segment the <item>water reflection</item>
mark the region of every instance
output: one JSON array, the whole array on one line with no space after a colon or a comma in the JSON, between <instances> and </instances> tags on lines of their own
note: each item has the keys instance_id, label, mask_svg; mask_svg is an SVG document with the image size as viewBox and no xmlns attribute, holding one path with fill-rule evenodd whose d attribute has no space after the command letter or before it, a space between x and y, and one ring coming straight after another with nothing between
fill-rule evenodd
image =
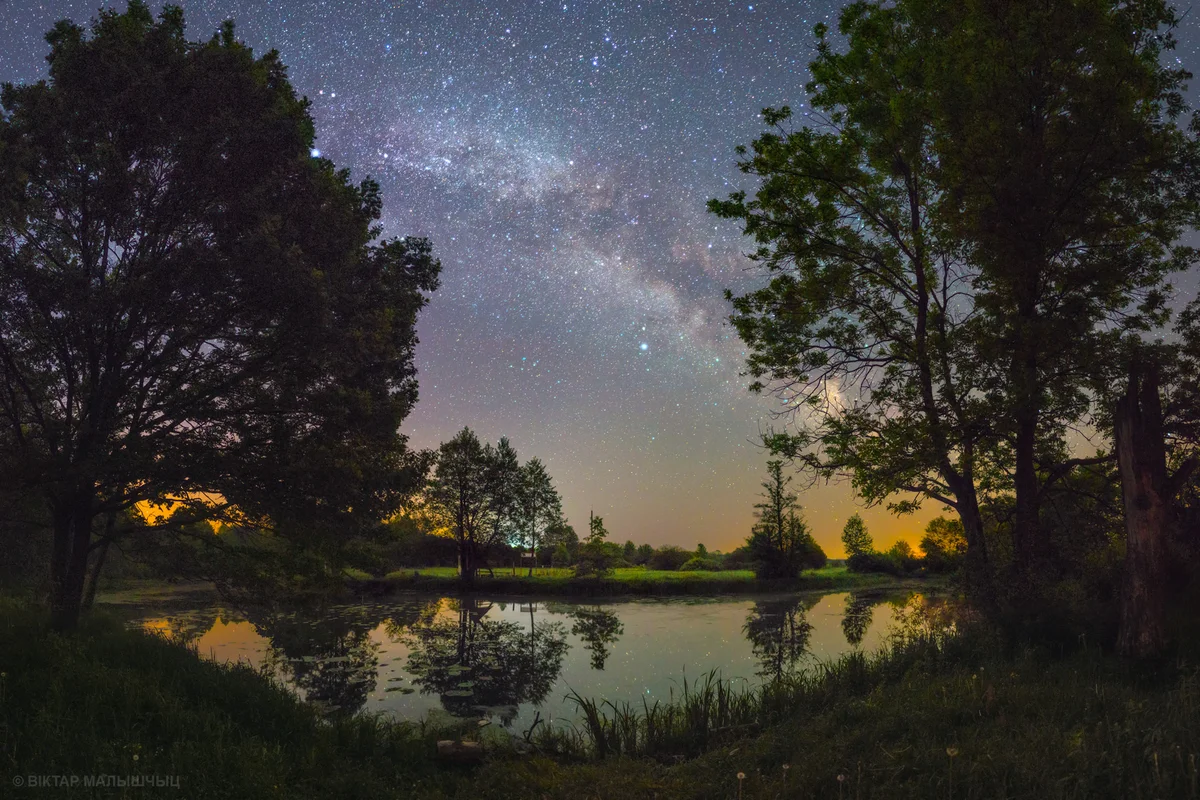
<instances>
[{"instance_id":1,"label":"water reflection","mask_svg":"<svg viewBox=\"0 0 1200 800\"><path fill-rule=\"evenodd\" d=\"M330 714L349 715L362 709L378 678L379 643L371 637L371 632L381 621L364 609L357 613L341 613L318 617L314 614L276 614L251 611L247 616L258 632L270 643L264 659L265 664L301 692L306 699Z\"/></svg>"},{"instance_id":2,"label":"water reflection","mask_svg":"<svg viewBox=\"0 0 1200 800\"><path fill-rule=\"evenodd\" d=\"M615 612L594 605L594 607L581 607L569 613L573 621L571 633L579 637L591 654L590 662L593 669L598 671L603 670L609 654L610 648L624 632L624 628Z\"/></svg>"},{"instance_id":3,"label":"water reflection","mask_svg":"<svg viewBox=\"0 0 1200 800\"><path fill-rule=\"evenodd\" d=\"M806 614L819 598L812 596L802 596L783 600L757 602L749 613L743 629L758 663L757 677L768 679L778 679L795 669L803 657L808 654L808 645L813 627L806 618Z\"/></svg>"},{"instance_id":4,"label":"water reflection","mask_svg":"<svg viewBox=\"0 0 1200 800\"><path fill-rule=\"evenodd\" d=\"M682 676L715 670L727 679L772 680L854 650L876 650L891 630L909 631L918 625L943 625L944 605L915 595L843 594L663 601L512 603L429 597L385 604L342 606L308 610L202 608L142 613L135 624L193 643L202 655L221 660L246 659L271 672L328 713L379 712L412 719L443 711L458 716L488 715L507 725L527 726L539 711L543 718L575 717L576 709L564 699L569 690L618 702L668 700Z\"/></svg>"},{"instance_id":5,"label":"water reflection","mask_svg":"<svg viewBox=\"0 0 1200 800\"><path fill-rule=\"evenodd\" d=\"M842 620L842 629L848 644L856 647L860 645L873 619L873 607L886 600L878 595L869 595L857 593L851 593L847 599L846 610Z\"/></svg>"},{"instance_id":6,"label":"water reflection","mask_svg":"<svg viewBox=\"0 0 1200 800\"><path fill-rule=\"evenodd\" d=\"M521 703L542 704L558 677L567 647L564 626L557 622L536 623L533 617L534 607L530 606L531 623L528 630L516 622L486 618L493 604L470 599L457 601L457 619L439 618L413 626L402 639L410 649L406 667L423 692L438 694L445 710L457 716L468 716L483 713L497 715L505 725L511 724Z\"/></svg>"}]
</instances>

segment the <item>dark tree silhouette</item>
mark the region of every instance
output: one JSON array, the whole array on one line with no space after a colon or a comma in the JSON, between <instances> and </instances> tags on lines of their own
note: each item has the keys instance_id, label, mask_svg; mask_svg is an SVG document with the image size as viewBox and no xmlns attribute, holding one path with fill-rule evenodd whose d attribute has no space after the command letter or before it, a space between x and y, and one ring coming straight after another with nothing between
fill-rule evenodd
<instances>
[{"instance_id":1,"label":"dark tree silhouette","mask_svg":"<svg viewBox=\"0 0 1200 800\"><path fill-rule=\"evenodd\" d=\"M376 521L391 514L423 477L425 461L409 452L398 427L418 398L413 359L416 315L437 283L439 267L424 239L377 241L381 202L377 184L352 185L347 172L309 154L315 139L306 101L295 96L276 52L257 58L235 39L231 22L207 43L186 41L182 11L169 5L156 22L144 1L132 0L126 13L102 10L90 31L64 20L50 32L49 81L3 88L0 121L0 464L20 468L4 478L45 497L53 528L51 595L55 624L69 629L77 620L91 555L121 533L96 522L148 500L180 504L175 521L214 516L312 533L349 530L351 518Z\"/></svg>"}]
</instances>

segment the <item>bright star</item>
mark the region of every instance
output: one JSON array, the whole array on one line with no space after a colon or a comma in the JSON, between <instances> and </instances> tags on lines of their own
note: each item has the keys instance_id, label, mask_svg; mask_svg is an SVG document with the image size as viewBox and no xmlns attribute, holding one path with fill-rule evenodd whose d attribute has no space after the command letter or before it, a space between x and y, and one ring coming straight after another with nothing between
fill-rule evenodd
<instances>
[{"instance_id":1,"label":"bright star","mask_svg":"<svg viewBox=\"0 0 1200 800\"><path fill-rule=\"evenodd\" d=\"M639 347L641 351L647 351L649 346L648 343L642 342L644 343L640 343Z\"/></svg>"}]
</instances>

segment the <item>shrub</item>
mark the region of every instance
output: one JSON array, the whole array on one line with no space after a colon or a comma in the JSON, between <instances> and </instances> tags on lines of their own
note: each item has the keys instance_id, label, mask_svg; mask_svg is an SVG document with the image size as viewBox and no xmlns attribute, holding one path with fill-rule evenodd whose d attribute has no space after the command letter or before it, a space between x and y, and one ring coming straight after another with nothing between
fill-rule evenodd
<instances>
[{"instance_id":1,"label":"shrub","mask_svg":"<svg viewBox=\"0 0 1200 800\"><path fill-rule=\"evenodd\" d=\"M657 549L647 564L652 569L673 571L678 570L681 566L692 558L691 554L677 546L667 545Z\"/></svg>"},{"instance_id":2,"label":"shrub","mask_svg":"<svg viewBox=\"0 0 1200 800\"><path fill-rule=\"evenodd\" d=\"M722 568L721 564L715 559L711 558L693 557L679 567L679 571L717 571Z\"/></svg>"},{"instance_id":3,"label":"shrub","mask_svg":"<svg viewBox=\"0 0 1200 800\"><path fill-rule=\"evenodd\" d=\"M575 577L603 577L611 573L618 563L624 563L620 556L620 546L601 541L582 544L579 549L579 556L575 568Z\"/></svg>"},{"instance_id":4,"label":"shrub","mask_svg":"<svg viewBox=\"0 0 1200 800\"><path fill-rule=\"evenodd\" d=\"M866 573L882 573L894 575L901 575L904 571L902 565L897 561L884 554L874 551L851 555L847 560L847 566L851 572Z\"/></svg>"}]
</instances>

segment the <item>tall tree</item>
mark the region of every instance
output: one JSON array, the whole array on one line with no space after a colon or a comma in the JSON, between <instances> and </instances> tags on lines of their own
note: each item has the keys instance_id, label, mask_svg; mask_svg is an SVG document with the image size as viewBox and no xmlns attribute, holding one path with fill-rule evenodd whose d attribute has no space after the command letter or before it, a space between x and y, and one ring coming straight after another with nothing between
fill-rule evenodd
<instances>
[{"instance_id":1,"label":"tall tree","mask_svg":"<svg viewBox=\"0 0 1200 800\"><path fill-rule=\"evenodd\" d=\"M586 544L596 546L606 541L609 534L604 525L602 517L590 513L589 522L589 533Z\"/></svg>"},{"instance_id":2,"label":"tall tree","mask_svg":"<svg viewBox=\"0 0 1200 800\"><path fill-rule=\"evenodd\" d=\"M545 466L539 459L533 458L521 467L516 502L517 526L536 561L537 552L544 544L547 533L562 517L561 499ZM534 563L530 563L529 573L532 577Z\"/></svg>"},{"instance_id":3,"label":"tall tree","mask_svg":"<svg viewBox=\"0 0 1200 800\"><path fill-rule=\"evenodd\" d=\"M418 397L413 358L416 316L437 284L438 266L424 240L377 241L381 202L376 184L350 185L348 173L309 155L315 138L307 102L295 95L276 52L257 57L235 39L231 22L207 43L186 41L182 11L168 5L157 22L143 1L132 0L125 14L102 10L90 30L62 21L49 34L49 80L3 87L0 104L0 462L19 465L20 489L44 495L52 521L51 599L56 625L71 628L77 619L90 557L120 532L97 523L148 501L182 504L181 519L215 515L310 532L344 530L348 520L388 517L422 479L427 462L409 452L398 428Z\"/></svg>"},{"instance_id":4,"label":"tall tree","mask_svg":"<svg viewBox=\"0 0 1200 800\"><path fill-rule=\"evenodd\" d=\"M495 508L487 474L492 466L493 457L470 428L465 428L454 437L441 445L438 451L434 472L425 493L427 504L435 519L452 533L458 546L458 560L460 579L467 585L472 584L478 567L477 554L490 534Z\"/></svg>"},{"instance_id":5,"label":"tall tree","mask_svg":"<svg viewBox=\"0 0 1200 800\"><path fill-rule=\"evenodd\" d=\"M769 280L765 287L731 299L734 326L750 351L747 363L751 391L772 391L798 430L769 437L770 446L820 476L848 475L862 498L907 513L929 498L955 509L963 520L979 588L987 585L987 557L978 492L981 471L993 460L989 405L976 389L990 365L972 356L977 329L971 290L978 269L941 222L938 209L947 200L938 182L933 111L927 99L925 61L936 55L936 41L917 30L906 3L852 4L841 13L840 28L846 52L836 53L824 25L817 26L818 46L807 90L812 108L799 128L790 126L791 108L763 110L769 130L741 153L740 170L759 179L754 197L736 191L727 201L710 201L711 212L740 221L759 246L751 256Z\"/></svg>"},{"instance_id":6,"label":"tall tree","mask_svg":"<svg viewBox=\"0 0 1200 800\"><path fill-rule=\"evenodd\" d=\"M502 437L495 446L489 444L485 448L485 467L483 476L489 500L487 523L482 530L483 535L473 542L477 567L490 569L489 556L493 549L513 539L520 531L521 521L522 471L517 454L506 437Z\"/></svg>"},{"instance_id":7,"label":"tall tree","mask_svg":"<svg viewBox=\"0 0 1200 800\"><path fill-rule=\"evenodd\" d=\"M825 557L813 539L797 501L797 495L790 491L791 476L783 474L783 461L772 460L767 463L768 479L762 483L762 501L755 505L756 522L747 541L750 554L756 565L756 574L766 578L795 578L804 567L818 565Z\"/></svg>"},{"instance_id":8,"label":"tall tree","mask_svg":"<svg viewBox=\"0 0 1200 800\"><path fill-rule=\"evenodd\" d=\"M1086 389L1109 365L1120 336L1165 322L1166 276L1195 262L1194 250L1176 245L1181 233L1196 219L1200 154L1195 137L1177 124L1187 111L1182 92L1189 74L1166 55L1175 45L1171 32L1181 19L1165 0L1081 0L1077 2L912 0L905 3L939 44L939 57L928 60L939 180L950 199L940 206L941 217L980 268L976 291L981 324L980 359L1003 365L983 387L1004 409L1001 432L1014 457L1014 547L1018 566L1026 572L1045 555L1045 537L1039 533L1039 507L1049 485L1092 457L1066 459L1063 431L1087 412L1094 397Z\"/></svg>"},{"instance_id":9,"label":"tall tree","mask_svg":"<svg viewBox=\"0 0 1200 800\"><path fill-rule=\"evenodd\" d=\"M847 557L866 555L874 551L873 541L860 515L856 513L849 518L843 530L842 541Z\"/></svg>"}]
</instances>

